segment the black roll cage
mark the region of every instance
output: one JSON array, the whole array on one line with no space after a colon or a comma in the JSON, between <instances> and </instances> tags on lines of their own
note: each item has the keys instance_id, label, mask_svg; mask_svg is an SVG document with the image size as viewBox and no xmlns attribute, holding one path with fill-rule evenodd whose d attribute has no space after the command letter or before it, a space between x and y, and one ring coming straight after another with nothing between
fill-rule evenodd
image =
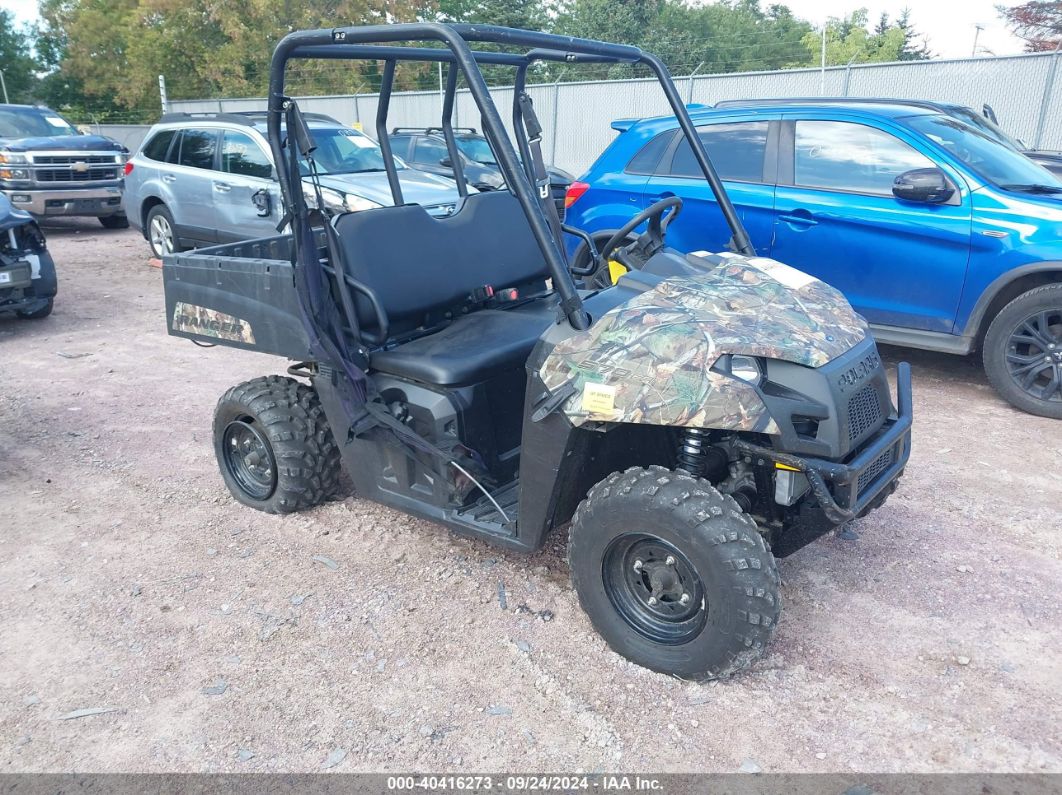
<instances>
[{"instance_id":1,"label":"black roll cage","mask_svg":"<svg viewBox=\"0 0 1062 795\"><path fill-rule=\"evenodd\" d=\"M293 189L302 189L291 185L280 127L290 100L284 92L287 61L294 59L382 60L384 64L376 120L376 130L395 206L404 204L386 125L397 60L450 63L444 97L442 129L461 196L468 194L451 123L459 69L480 112L485 135L494 150L507 185L520 204L550 272L563 311L573 329L584 330L590 323L570 272L560 240L555 240L535 189L530 147L524 126L520 98L525 89L527 68L536 62L645 64L655 75L732 232L732 244L739 253L754 255L752 244L701 141L665 65L657 57L636 47L490 25L423 23L404 23L299 31L288 34L278 44L271 60L268 102L268 136L287 210L294 208ZM516 67L512 119L520 155L518 159L478 64ZM470 41L530 50L520 53L471 50ZM447 49L390 45L397 42L441 42ZM296 214L292 225L306 222Z\"/></svg>"}]
</instances>

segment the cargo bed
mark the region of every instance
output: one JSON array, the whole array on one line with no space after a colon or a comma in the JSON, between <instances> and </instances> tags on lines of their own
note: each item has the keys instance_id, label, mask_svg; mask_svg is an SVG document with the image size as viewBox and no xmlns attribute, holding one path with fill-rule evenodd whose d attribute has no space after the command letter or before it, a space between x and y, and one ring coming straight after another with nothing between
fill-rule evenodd
<instances>
[{"instance_id":1,"label":"cargo bed","mask_svg":"<svg viewBox=\"0 0 1062 795\"><path fill-rule=\"evenodd\" d=\"M168 255L164 258L163 276L169 334L204 343L224 345L278 355L301 361L311 359L308 340L302 323L294 281L291 235L280 235Z\"/></svg>"}]
</instances>

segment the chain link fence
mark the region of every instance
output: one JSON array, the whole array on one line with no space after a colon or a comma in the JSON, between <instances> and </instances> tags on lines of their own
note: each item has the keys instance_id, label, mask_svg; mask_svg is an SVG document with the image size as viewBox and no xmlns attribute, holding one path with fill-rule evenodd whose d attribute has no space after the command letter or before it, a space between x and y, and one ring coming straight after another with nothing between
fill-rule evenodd
<instances>
[{"instance_id":1,"label":"chain link fence","mask_svg":"<svg viewBox=\"0 0 1062 795\"><path fill-rule=\"evenodd\" d=\"M853 65L838 67L675 77L680 92L687 102L709 104L730 99L837 96L925 99L962 104L979 110L987 103L994 109L1004 130L1034 149L1062 149L1062 76L1057 75L1062 54L1056 52L1000 57ZM614 138L610 121L621 118L641 118L669 113L668 104L654 79L584 82L563 82L528 86L544 130L543 151L548 161L577 174L585 170ZM377 94L299 97L303 111L327 114L346 124L360 123L374 137ZM427 127L439 124L442 98L438 91L396 93L391 100L389 126ZM265 98L172 101L169 110L183 112L227 112L264 109ZM479 113L467 89L457 92L455 124L480 128ZM507 120L512 101L512 89L492 89L492 95Z\"/></svg>"}]
</instances>

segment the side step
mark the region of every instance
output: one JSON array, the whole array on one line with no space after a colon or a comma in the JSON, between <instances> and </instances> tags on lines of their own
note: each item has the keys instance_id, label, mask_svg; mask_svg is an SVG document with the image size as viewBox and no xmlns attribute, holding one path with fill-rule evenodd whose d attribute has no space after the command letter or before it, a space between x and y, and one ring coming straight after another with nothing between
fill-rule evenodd
<instances>
[{"instance_id":1,"label":"side step","mask_svg":"<svg viewBox=\"0 0 1062 795\"><path fill-rule=\"evenodd\" d=\"M493 500L485 495L471 505L453 514L453 521L460 523L472 530L498 537L513 538L516 534L519 500L519 481L515 480L491 495Z\"/></svg>"}]
</instances>

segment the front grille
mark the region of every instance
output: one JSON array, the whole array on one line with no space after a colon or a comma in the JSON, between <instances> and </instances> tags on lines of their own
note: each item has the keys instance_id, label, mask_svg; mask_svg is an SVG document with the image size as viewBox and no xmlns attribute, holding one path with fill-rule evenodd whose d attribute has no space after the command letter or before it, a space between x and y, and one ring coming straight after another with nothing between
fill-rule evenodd
<instances>
[{"instance_id":1,"label":"front grille","mask_svg":"<svg viewBox=\"0 0 1062 795\"><path fill-rule=\"evenodd\" d=\"M890 448L881 455L860 474L857 483L857 489L860 494L877 479L893 462L893 450Z\"/></svg>"},{"instance_id":2,"label":"front grille","mask_svg":"<svg viewBox=\"0 0 1062 795\"><path fill-rule=\"evenodd\" d=\"M880 425L883 420L881 406L875 385L868 385L854 395L848 405L848 437L850 445L860 438L868 431Z\"/></svg>"},{"instance_id":3,"label":"front grille","mask_svg":"<svg viewBox=\"0 0 1062 795\"><path fill-rule=\"evenodd\" d=\"M51 182L82 182L108 180L114 180L118 178L118 170L114 167L105 168L95 167L84 171L76 171L72 169L37 169L34 174L36 181L40 183Z\"/></svg>"},{"instance_id":4,"label":"front grille","mask_svg":"<svg viewBox=\"0 0 1062 795\"><path fill-rule=\"evenodd\" d=\"M71 165L78 162L83 162L87 164L113 164L116 162L115 155L90 155L86 156L68 155L36 155L32 158L34 165Z\"/></svg>"}]
</instances>

